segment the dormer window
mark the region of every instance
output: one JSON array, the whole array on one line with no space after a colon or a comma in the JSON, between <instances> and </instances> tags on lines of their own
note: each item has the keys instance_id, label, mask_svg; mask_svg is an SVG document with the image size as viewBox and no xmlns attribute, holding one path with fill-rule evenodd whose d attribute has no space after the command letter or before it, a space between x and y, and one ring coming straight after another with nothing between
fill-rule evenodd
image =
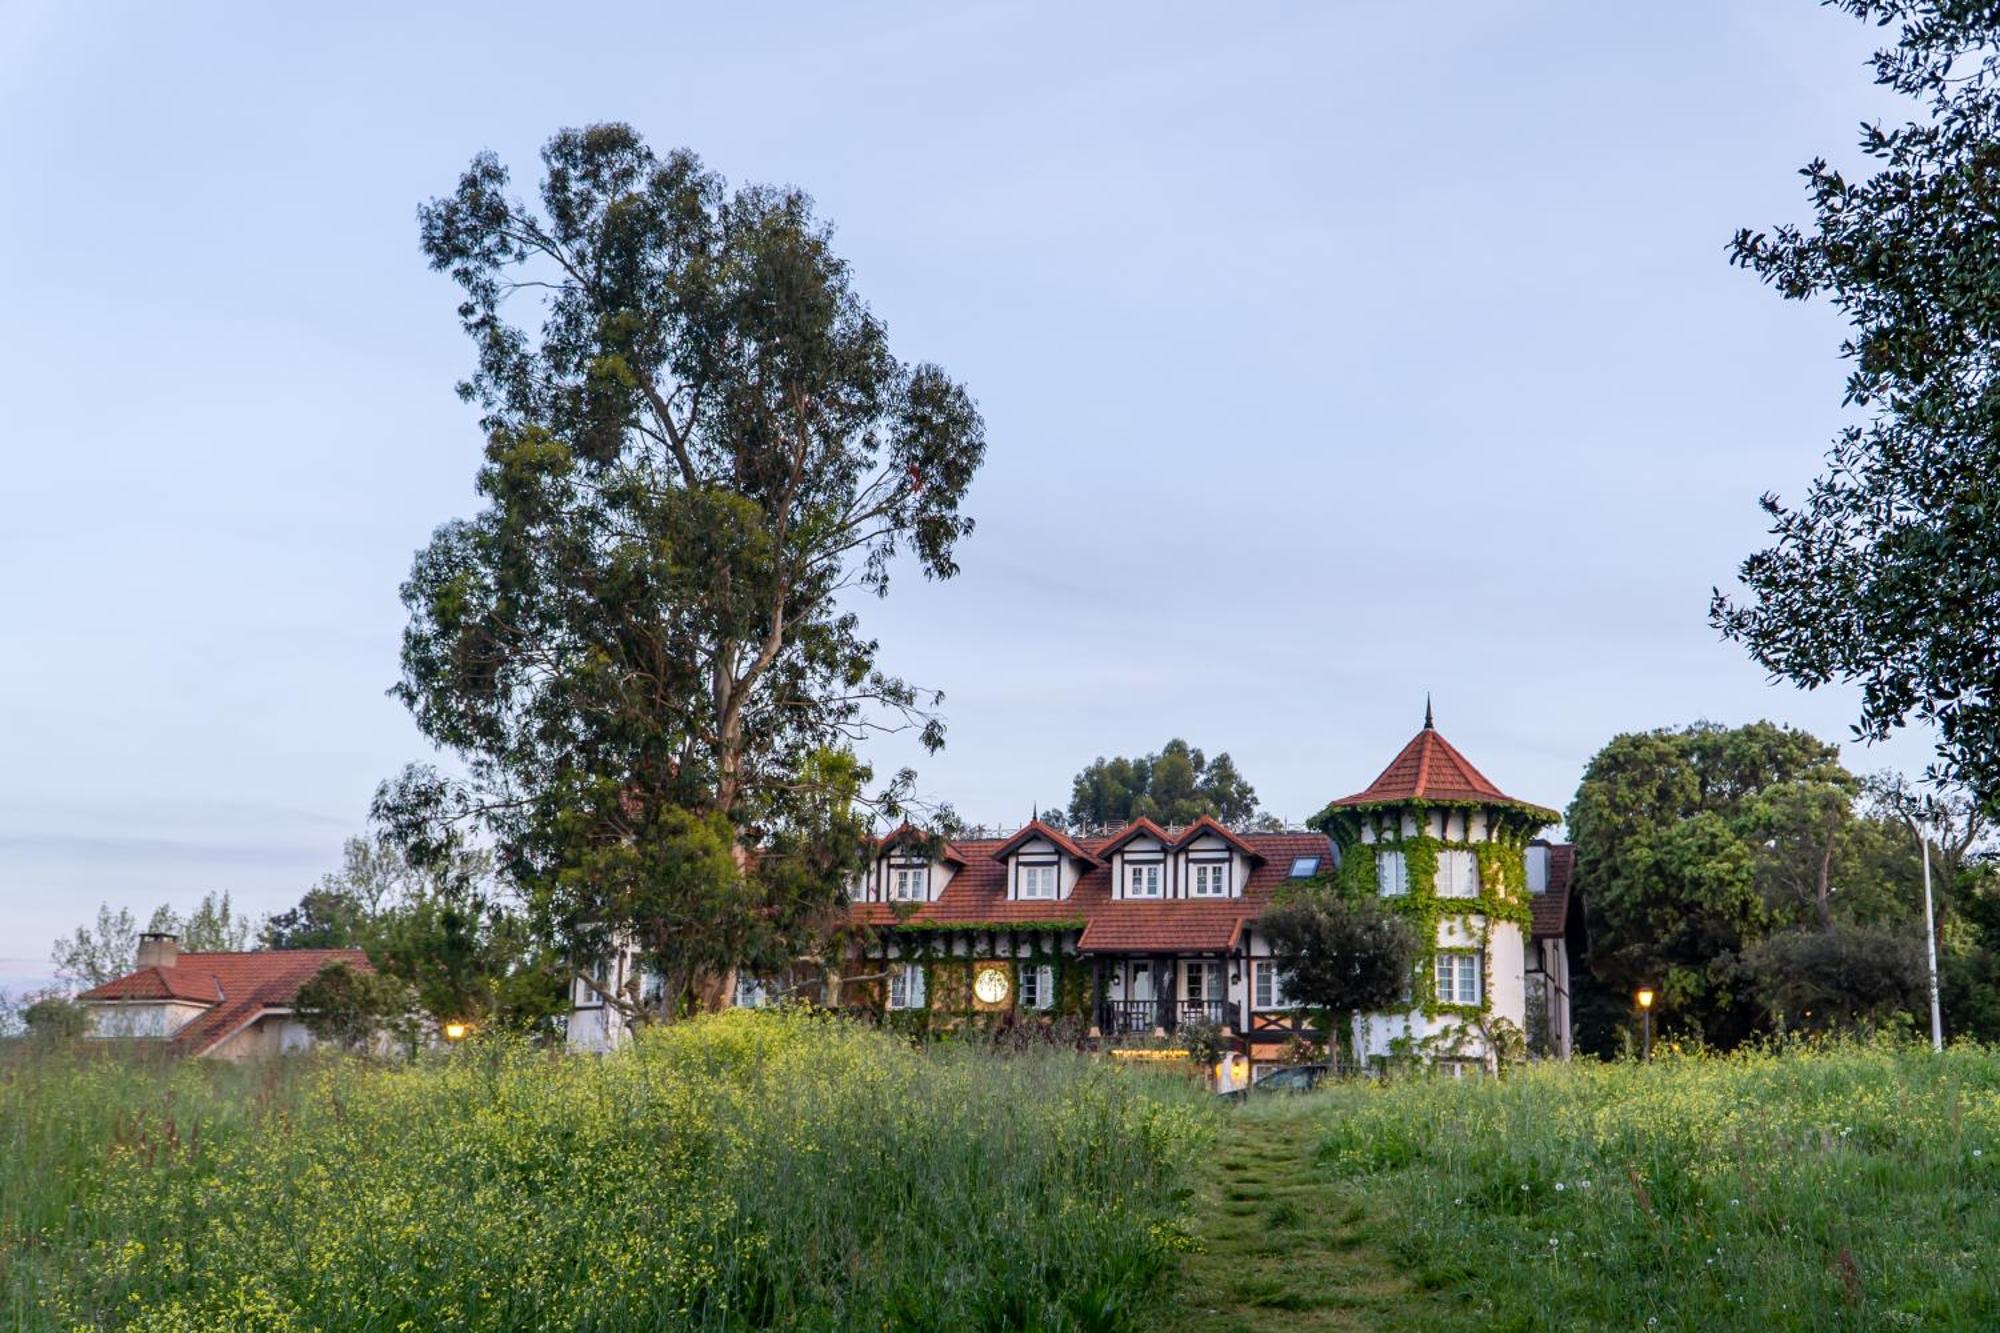
<instances>
[{"instance_id":1,"label":"dormer window","mask_svg":"<svg viewBox=\"0 0 2000 1333\"><path fill-rule=\"evenodd\" d=\"M925 901L928 896L927 887L928 867L917 867L895 868L891 883L891 896L893 900L908 901Z\"/></svg>"},{"instance_id":2,"label":"dormer window","mask_svg":"<svg viewBox=\"0 0 2000 1333\"><path fill-rule=\"evenodd\" d=\"M1051 900L1057 897L1057 868L1054 864L1038 865L1029 864L1020 866L1019 897L1023 899L1038 899Z\"/></svg>"},{"instance_id":3,"label":"dormer window","mask_svg":"<svg viewBox=\"0 0 2000 1333\"><path fill-rule=\"evenodd\" d=\"M1161 865L1157 863L1127 864L1126 898L1157 898L1161 896Z\"/></svg>"},{"instance_id":4,"label":"dormer window","mask_svg":"<svg viewBox=\"0 0 2000 1333\"><path fill-rule=\"evenodd\" d=\"M1226 897L1229 893L1229 861L1197 863L1193 866L1193 879L1192 894L1196 897Z\"/></svg>"}]
</instances>

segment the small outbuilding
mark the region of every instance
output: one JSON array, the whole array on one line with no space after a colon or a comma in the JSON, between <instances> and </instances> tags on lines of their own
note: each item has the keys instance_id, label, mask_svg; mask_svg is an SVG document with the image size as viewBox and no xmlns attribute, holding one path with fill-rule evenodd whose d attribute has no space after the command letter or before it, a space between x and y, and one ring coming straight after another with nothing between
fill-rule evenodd
<instances>
[{"instance_id":1,"label":"small outbuilding","mask_svg":"<svg viewBox=\"0 0 2000 1333\"><path fill-rule=\"evenodd\" d=\"M320 949L211 952L182 952L177 935L155 933L141 936L135 970L83 993L77 998L91 1016L90 1039L158 1042L182 1056L238 1059L311 1049L315 1038L295 1014L295 1001L302 986L327 965L340 961L361 972L374 971L360 949Z\"/></svg>"}]
</instances>

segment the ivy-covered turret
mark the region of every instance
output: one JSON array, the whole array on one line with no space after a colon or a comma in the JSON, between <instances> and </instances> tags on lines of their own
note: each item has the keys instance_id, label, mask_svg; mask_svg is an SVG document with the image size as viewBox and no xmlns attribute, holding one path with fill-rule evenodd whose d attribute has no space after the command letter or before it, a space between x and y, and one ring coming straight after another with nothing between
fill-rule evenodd
<instances>
[{"instance_id":1,"label":"ivy-covered turret","mask_svg":"<svg viewBox=\"0 0 2000 1333\"><path fill-rule=\"evenodd\" d=\"M1313 822L1333 839L1340 853L1339 881L1347 894L1377 896L1416 924L1421 951L1407 1012L1363 1017L1354 1036L1356 1049L1371 1057L1409 1054L1436 1060L1490 1064L1519 1050L1526 1022L1524 933L1531 916L1525 859L1526 846L1541 830L1561 819L1556 811L1505 794L1436 730L1428 699L1423 727L1368 788L1330 803Z\"/></svg>"}]
</instances>

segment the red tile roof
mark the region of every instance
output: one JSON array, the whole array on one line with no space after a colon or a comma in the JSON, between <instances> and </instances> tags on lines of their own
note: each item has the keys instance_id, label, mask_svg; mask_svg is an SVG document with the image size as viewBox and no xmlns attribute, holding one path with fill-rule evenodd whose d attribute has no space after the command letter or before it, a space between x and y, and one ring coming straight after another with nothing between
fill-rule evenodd
<instances>
[{"instance_id":1,"label":"red tile roof","mask_svg":"<svg viewBox=\"0 0 2000 1333\"><path fill-rule=\"evenodd\" d=\"M878 856L901 844L909 842L925 843L936 836L906 821L880 839L876 845ZM962 859L947 842L942 855L942 859L962 864Z\"/></svg>"},{"instance_id":2,"label":"red tile roof","mask_svg":"<svg viewBox=\"0 0 2000 1333\"><path fill-rule=\"evenodd\" d=\"M1231 830L1211 816L1202 815L1186 827L1175 844L1177 850L1205 835L1217 836L1233 847L1253 857L1261 859L1262 854L1244 840L1242 836Z\"/></svg>"},{"instance_id":3,"label":"red tile roof","mask_svg":"<svg viewBox=\"0 0 2000 1333\"><path fill-rule=\"evenodd\" d=\"M1558 817L1555 812L1503 793L1428 722L1367 789L1333 802L1333 806L1363 806L1397 804L1419 801L1432 803L1510 805L1547 814L1554 823Z\"/></svg>"},{"instance_id":4,"label":"red tile roof","mask_svg":"<svg viewBox=\"0 0 2000 1333\"><path fill-rule=\"evenodd\" d=\"M209 1008L175 1033L170 1043L174 1050L194 1057L205 1053L270 1010L290 1007L302 985L330 962L345 962L359 971L373 971L364 952L357 949L309 949L236 952L187 952L179 954L173 965L142 968L80 994L80 1001L179 999L210 1004Z\"/></svg>"},{"instance_id":5,"label":"red tile roof","mask_svg":"<svg viewBox=\"0 0 2000 1333\"><path fill-rule=\"evenodd\" d=\"M992 854L992 859L1003 861L1020 846L1039 837L1076 859L1094 863L1096 858L1063 833L1036 818L996 848Z\"/></svg>"},{"instance_id":6,"label":"red tile roof","mask_svg":"<svg viewBox=\"0 0 2000 1333\"><path fill-rule=\"evenodd\" d=\"M1573 844L1556 844L1548 847L1547 885L1544 893L1531 896L1532 918L1531 938L1562 936L1565 932L1574 872L1575 848Z\"/></svg>"},{"instance_id":7,"label":"red tile roof","mask_svg":"<svg viewBox=\"0 0 2000 1333\"><path fill-rule=\"evenodd\" d=\"M1107 857L1130 841L1142 836L1152 837L1166 849L1175 846L1175 838L1149 818L1141 817L1127 823L1120 831L1102 841L1098 849L1099 855Z\"/></svg>"},{"instance_id":8,"label":"red tile roof","mask_svg":"<svg viewBox=\"0 0 2000 1333\"><path fill-rule=\"evenodd\" d=\"M852 903L851 919L860 924L889 927L903 922L930 926L1060 922L1084 926L1081 949L1113 952L1164 950L1219 951L1233 946L1245 926L1262 912L1298 857L1318 857L1330 867L1332 846L1325 834L1305 832L1231 834L1262 862L1254 865L1242 896L1224 900L1163 899L1159 901L1113 900L1110 867L1101 858L1129 829L1118 834L1081 840L1074 845L1091 860L1069 898L1056 900L1008 900L1005 863L993 854L1015 839L967 840L955 844L966 866L953 875L936 900L910 908L883 902ZM1176 838L1155 827L1155 834L1171 846Z\"/></svg>"},{"instance_id":9,"label":"red tile roof","mask_svg":"<svg viewBox=\"0 0 2000 1333\"><path fill-rule=\"evenodd\" d=\"M210 973L184 971L177 967L147 966L85 992L80 998L90 1000L180 1000L209 1004L219 1002L223 996L216 978Z\"/></svg>"}]
</instances>

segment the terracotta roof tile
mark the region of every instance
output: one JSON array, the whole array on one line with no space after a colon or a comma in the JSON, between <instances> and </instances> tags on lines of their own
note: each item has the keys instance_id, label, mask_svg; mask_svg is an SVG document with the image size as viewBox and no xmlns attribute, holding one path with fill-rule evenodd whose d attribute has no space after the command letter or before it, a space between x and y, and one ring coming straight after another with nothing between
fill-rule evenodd
<instances>
[{"instance_id":1,"label":"terracotta roof tile","mask_svg":"<svg viewBox=\"0 0 2000 1333\"><path fill-rule=\"evenodd\" d=\"M1331 803L1336 806L1362 806L1424 801L1429 802L1510 805L1549 814L1551 823L1559 818L1555 812L1503 793L1433 727L1427 724L1399 753L1367 789Z\"/></svg>"},{"instance_id":2,"label":"terracotta roof tile","mask_svg":"<svg viewBox=\"0 0 2000 1333\"><path fill-rule=\"evenodd\" d=\"M1098 859L1065 834L1036 818L994 849L990 856L995 860L1004 860L1020 846L1037 838L1044 839L1073 858L1088 862L1094 862Z\"/></svg>"},{"instance_id":3,"label":"terracotta roof tile","mask_svg":"<svg viewBox=\"0 0 2000 1333\"><path fill-rule=\"evenodd\" d=\"M1190 843L1203 836L1212 834L1239 850L1253 857L1261 858L1262 854L1244 840L1243 836L1231 830L1211 816L1203 815L1185 827L1181 835L1173 844L1176 849L1184 848Z\"/></svg>"},{"instance_id":4,"label":"terracotta roof tile","mask_svg":"<svg viewBox=\"0 0 2000 1333\"><path fill-rule=\"evenodd\" d=\"M355 948L230 952L187 952L179 954L173 965L140 969L79 995L83 1002L137 999L185 999L208 1003L209 1009L183 1026L170 1040L171 1047L182 1054L200 1056L272 1008L288 1008L304 983L330 962L343 961L361 971L373 971L364 952Z\"/></svg>"},{"instance_id":5,"label":"terracotta roof tile","mask_svg":"<svg viewBox=\"0 0 2000 1333\"><path fill-rule=\"evenodd\" d=\"M1005 863L992 855L1012 839L967 840L955 844L967 860L936 899L912 910L881 902L852 903L850 918L859 924L887 927L902 923L934 925L1064 921L1084 923L1082 949L1114 952L1183 949L1197 951L1228 949L1267 905L1297 857L1318 857L1330 865L1332 848L1325 834L1302 832L1233 834L1262 862L1255 865L1241 897L1223 900L1165 899L1158 901L1113 900L1109 865L1102 858L1128 831L1075 843L1091 861L1068 900L1008 900ZM1162 841L1171 845L1175 840L1157 829Z\"/></svg>"},{"instance_id":6,"label":"terracotta roof tile","mask_svg":"<svg viewBox=\"0 0 2000 1333\"><path fill-rule=\"evenodd\" d=\"M1575 849L1574 844L1555 844L1548 847L1547 885L1544 893L1531 896L1532 920L1531 937L1537 938L1562 936L1565 932L1574 871Z\"/></svg>"},{"instance_id":7,"label":"terracotta roof tile","mask_svg":"<svg viewBox=\"0 0 2000 1333\"><path fill-rule=\"evenodd\" d=\"M79 1000L183 1000L202 1003L216 1003L224 997L219 983L211 972L174 967L148 966L84 992Z\"/></svg>"}]
</instances>

